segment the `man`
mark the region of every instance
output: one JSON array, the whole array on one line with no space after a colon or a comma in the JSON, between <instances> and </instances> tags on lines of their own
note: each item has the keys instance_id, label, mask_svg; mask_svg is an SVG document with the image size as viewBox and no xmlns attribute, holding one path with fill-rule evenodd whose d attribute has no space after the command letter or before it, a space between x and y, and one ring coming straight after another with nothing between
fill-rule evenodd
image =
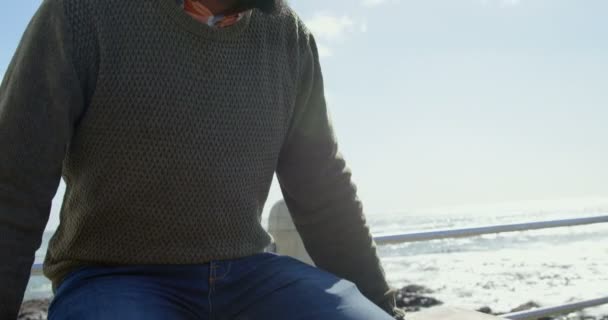
<instances>
[{"instance_id":1,"label":"man","mask_svg":"<svg viewBox=\"0 0 608 320\"><path fill-rule=\"evenodd\" d=\"M0 90L0 319L15 319L59 180L63 176L67 186L58 229L49 245L43 269L52 282L56 294L49 312L50 319L303 319L384 320L402 316L394 307L394 294L388 287L346 165L339 154L327 113L318 54L313 36L289 7L277 0L128 0L45 0L32 20L7 71ZM288 258L262 252L271 240L260 224L260 217L275 171L295 223L318 270Z\"/></svg>"}]
</instances>

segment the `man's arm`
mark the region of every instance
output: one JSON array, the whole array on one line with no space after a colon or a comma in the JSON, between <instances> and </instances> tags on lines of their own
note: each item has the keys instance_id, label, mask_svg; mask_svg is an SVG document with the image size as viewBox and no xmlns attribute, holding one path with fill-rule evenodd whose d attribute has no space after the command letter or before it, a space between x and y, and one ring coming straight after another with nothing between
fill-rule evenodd
<instances>
[{"instance_id":1,"label":"man's arm","mask_svg":"<svg viewBox=\"0 0 608 320\"><path fill-rule=\"evenodd\" d=\"M351 181L351 174L339 152L327 110L324 95L323 81L316 44L312 36L308 35L304 52L302 53L299 94L290 131L281 153L277 170L277 174L286 203L309 254L317 266L355 283L363 294L369 299L392 314L395 303L394 296L388 285L371 235L364 216L361 203L357 197L356 188Z\"/></svg>"},{"instance_id":2,"label":"man's arm","mask_svg":"<svg viewBox=\"0 0 608 320\"><path fill-rule=\"evenodd\" d=\"M66 147L83 104L83 95L71 56L72 35L67 25L61 0L45 0L31 21L0 85L0 319L15 319L29 278L35 252L40 247L42 234L48 220L51 203L61 177L62 165Z\"/></svg>"}]
</instances>

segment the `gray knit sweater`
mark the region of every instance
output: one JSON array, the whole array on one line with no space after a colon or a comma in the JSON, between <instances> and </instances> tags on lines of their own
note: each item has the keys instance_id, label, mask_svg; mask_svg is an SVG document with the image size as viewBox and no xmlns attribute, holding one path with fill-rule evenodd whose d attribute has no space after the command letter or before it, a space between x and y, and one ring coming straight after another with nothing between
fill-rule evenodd
<instances>
[{"instance_id":1,"label":"gray knit sweater","mask_svg":"<svg viewBox=\"0 0 608 320\"><path fill-rule=\"evenodd\" d=\"M62 176L67 186L58 229L50 243L44 266L45 274L57 285L68 272L85 265L166 264L194 264L259 254L270 241L259 220L275 171L287 203L308 250L318 266L356 283L365 296L388 309L393 303L354 185L337 146L327 113L317 50L313 37L291 9L272 16L253 10L231 28L215 29L196 22L175 5L175 0L45 0L30 24L4 78L0 91L0 319L14 319L27 283L35 250L40 246L51 203Z\"/></svg>"}]
</instances>

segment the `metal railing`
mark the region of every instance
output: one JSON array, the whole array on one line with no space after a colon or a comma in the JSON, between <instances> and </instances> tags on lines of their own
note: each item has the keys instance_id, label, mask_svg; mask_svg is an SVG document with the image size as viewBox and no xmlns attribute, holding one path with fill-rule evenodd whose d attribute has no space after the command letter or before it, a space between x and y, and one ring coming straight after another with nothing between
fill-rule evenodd
<instances>
[{"instance_id":1,"label":"metal railing","mask_svg":"<svg viewBox=\"0 0 608 320\"><path fill-rule=\"evenodd\" d=\"M501 315L500 317L507 319L514 320L534 320L540 318L551 316L567 314L570 313L588 308L593 307L599 306L604 304L608 304L608 296L603 298L595 299L583 301L552 307L540 308L532 310L512 313Z\"/></svg>"},{"instance_id":2,"label":"metal railing","mask_svg":"<svg viewBox=\"0 0 608 320\"><path fill-rule=\"evenodd\" d=\"M41 276L43 275L42 268L42 264L33 264L31 271L31 276Z\"/></svg>"},{"instance_id":3,"label":"metal railing","mask_svg":"<svg viewBox=\"0 0 608 320\"><path fill-rule=\"evenodd\" d=\"M587 225L601 223L608 223L608 216L599 216L595 217L591 217L572 219L567 219L537 222L490 226L459 229L439 230L391 235L381 236L374 237L375 242L379 245L395 244L402 243L435 240L440 239L473 237L481 235L555 228ZM501 315L500 318L515 320L531 320L549 316L566 314L588 308L608 304L608 297L577 302L553 307L543 308ZM42 275L42 264L34 264L31 271L32 276Z\"/></svg>"},{"instance_id":4,"label":"metal railing","mask_svg":"<svg viewBox=\"0 0 608 320\"><path fill-rule=\"evenodd\" d=\"M460 229L438 230L414 233L409 233L394 235L390 235L374 237L375 242L380 245L433 240L442 239L471 237L489 234L493 234L509 232L524 231L544 229L594 224L599 223L608 223L608 216L593 217L547 221L502 225L480 227Z\"/></svg>"}]
</instances>

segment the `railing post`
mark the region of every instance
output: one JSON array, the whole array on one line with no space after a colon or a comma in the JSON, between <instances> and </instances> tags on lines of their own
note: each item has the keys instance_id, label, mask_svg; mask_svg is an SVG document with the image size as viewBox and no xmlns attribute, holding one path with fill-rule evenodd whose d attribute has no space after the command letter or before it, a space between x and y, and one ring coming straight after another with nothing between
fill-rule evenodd
<instances>
[{"instance_id":1,"label":"railing post","mask_svg":"<svg viewBox=\"0 0 608 320\"><path fill-rule=\"evenodd\" d=\"M314 265L304 246L304 245L296 229L288 209L283 199L272 207L269 217L268 226L268 232L273 236L277 253L293 257L310 265Z\"/></svg>"}]
</instances>

